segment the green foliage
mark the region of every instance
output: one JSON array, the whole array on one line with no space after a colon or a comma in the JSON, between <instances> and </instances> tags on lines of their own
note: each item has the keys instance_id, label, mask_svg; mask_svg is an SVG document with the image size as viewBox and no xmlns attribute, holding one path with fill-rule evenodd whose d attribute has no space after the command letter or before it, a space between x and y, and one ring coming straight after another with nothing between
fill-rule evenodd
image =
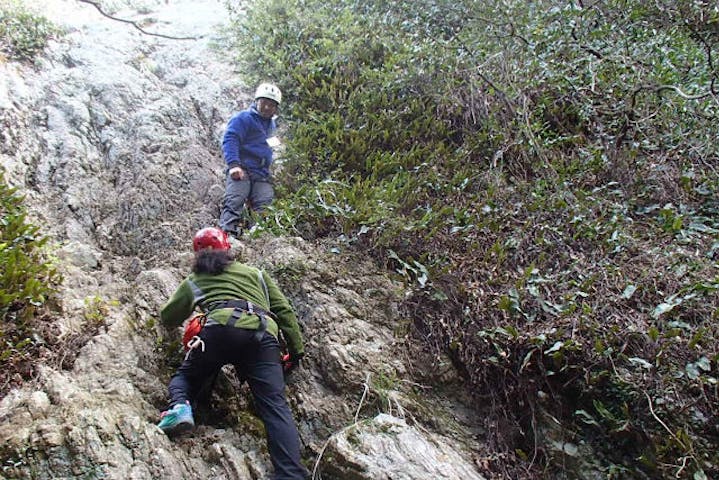
<instances>
[{"instance_id":1,"label":"green foliage","mask_svg":"<svg viewBox=\"0 0 719 480\"><path fill-rule=\"evenodd\" d=\"M55 342L55 338L45 338L50 328L46 319L47 306L62 279L48 253L47 238L39 233L39 227L29 224L22 201L15 188L11 188L5 183L4 176L0 171L0 368L0 396L22 379L31 377L38 362L38 351Z\"/></svg>"},{"instance_id":2,"label":"green foliage","mask_svg":"<svg viewBox=\"0 0 719 480\"><path fill-rule=\"evenodd\" d=\"M114 306L118 306L119 302L116 300L107 301L96 295L84 298L84 306L83 317L87 324L86 328L93 329L106 324L106 320L109 313L109 307Z\"/></svg>"},{"instance_id":3,"label":"green foliage","mask_svg":"<svg viewBox=\"0 0 719 480\"><path fill-rule=\"evenodd\" d=\"M579 435L601 455L601 470L608 475L646 477L719 475L715 433L706 419L716 415L717 350L719 298L716 294L719 217L719 180L714 163L719 156L715 64L719 14L705 2L614 0L591 2L358 1L276 0L245 3L248 15L236 17L236 50L252 80L275 79L287 93L282 112L290 127L286 159L278 176L278 198L262 225L273 232L337 238L379 260L416 289L406 303L420 338L432 339L427 348L448 353L464 371L474 392L491 396L497 413L523 432L507 452L542 452L545 447L526 408L546 404L570 435ZM547 454L545 468L560 470L566 467Z\"/></svg>"},{"instance_id":4,"label":"green foliage","mask_svg":"<svg viewBox=\"0 0 719 480\"><path fill-rule=\"evenodd\" d=\"M0 52L12 59L21 60L30 60L42 51L51 37L58 34L59 30L48 19L29 10L24 3L16 0L0 0Z\"/></svg>"},{"instance_id":5,"label":"green foliage","mask_svg":"<svg viewBox=\"0 0 719 480\"><path fill-rule=\"evenodd\" d=\"M368 386L371 394L372 404L378 411L392 414L395 409L401 411L401 407L398 403L393 392L398 391L399 379L393 370L388 372L381 372L377 373L373 376L367 376L370 383Z\"/></svg>"},{"instance_id":6,"label":"green foliage","mask_svg":"<svg viewBox=\"0 0 719 480\"><path fill-rule=\"evenodd\" d=\"M0 277L0 313L4 322L9 321L9 317L24 319L33 313L35 307L42 306L53 292L61 279L53 264L49 259L46 250L47 237L40 234L40 228L28 222L22 199L17 193L17 189L11 188L5 183L4 176L0 173L0 227L0 263L3 267Z\"/></svg>"}]
</instances>

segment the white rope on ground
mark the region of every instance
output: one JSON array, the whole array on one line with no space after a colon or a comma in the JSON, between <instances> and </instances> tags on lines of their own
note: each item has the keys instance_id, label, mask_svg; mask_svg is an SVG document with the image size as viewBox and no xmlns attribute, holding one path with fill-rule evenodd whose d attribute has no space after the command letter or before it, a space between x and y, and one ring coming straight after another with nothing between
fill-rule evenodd
<instances>
[{"instance_id":1,"label":"white rope on ground","mask_svg":"<svg viewBox=\"0 0 719 480\"><path fill-rule=\"evenodd\" d=\"M369 382L371 374L372 373L368 372L364 384L364 390L361 398L352 424L331 435L325 442L319 453L312 471L312 480L321 480L321 473L318 478L318 470L322 457L330 442L333 438L346 431L351 428L355 427L358 423L358 416L365 399L369 390Z\"/></svg>"}]
</instances>

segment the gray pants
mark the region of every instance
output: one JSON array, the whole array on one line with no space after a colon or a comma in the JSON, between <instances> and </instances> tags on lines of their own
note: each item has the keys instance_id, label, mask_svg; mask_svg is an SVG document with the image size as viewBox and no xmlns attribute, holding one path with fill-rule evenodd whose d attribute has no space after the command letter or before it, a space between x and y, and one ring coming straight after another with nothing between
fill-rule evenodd
<instances>
[{"instance_id":1,"label":"gray pants","mask_svg":"<svg viewBox=\"0 0 719 480\"><path fill-rule=\"evenodd\" d=\"M245 204L249 199L249 207L254 212L261 212L263 208L271 203L274 197L274 190L270 179L266 178L252 178L240 180L233 180L230 175L226 175L226 186L224 199L220 219L220 228L228 233L239 234L238 224L245 222Z\"/></svg>"}]
</instances>

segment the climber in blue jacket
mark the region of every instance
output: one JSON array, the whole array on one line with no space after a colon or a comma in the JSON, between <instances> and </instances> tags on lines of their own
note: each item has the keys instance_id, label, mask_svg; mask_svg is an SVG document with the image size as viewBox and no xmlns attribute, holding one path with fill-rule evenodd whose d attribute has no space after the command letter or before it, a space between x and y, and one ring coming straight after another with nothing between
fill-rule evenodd
<instances>
[{"instance_id":1,"label":"climber in blue jacket","mask_svg":"<svg viewBox=\"0 0 719 480\"><path fill-rule=\"evenodd\" d=\"M275 119L282 97L280 89L275 85L268 83L261 83L255 92L255 102L247 109L233 115L229 121L223 138L222 149L226 165L226 189L220 219L220 228L230 235L237 237L242 233L241 222L244 222L245 210L245 202L249 199L251 211L259 212L273 201L274 193L270 171L273 160L272 146L267 141L273 137L276 128Z\"/></svg>"}]
</instances>

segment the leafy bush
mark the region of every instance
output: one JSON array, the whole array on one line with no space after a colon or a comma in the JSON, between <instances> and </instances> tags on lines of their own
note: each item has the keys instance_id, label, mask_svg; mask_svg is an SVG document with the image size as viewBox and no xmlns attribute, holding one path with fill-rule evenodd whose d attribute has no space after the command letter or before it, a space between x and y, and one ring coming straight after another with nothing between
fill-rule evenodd
<instances>
[{"instance_id":1,"label":"leafy bush","mask_svg":"<svg viewBox=\"0 0 719 480\"><path fill-rule=\"evenodd\" d=\"M240 60L255 81L272 77L287 93L285 118L290 124L287 158L278 175L278 197L263 225L272 231L333 238L365 250L416 288L404 307L415 320L415 334L428 349L449 354L483 404L494 405L490 420L501 416L507 431L488 429L515 459L517 479L535 467L535 477L550 472L592 470L609 478L718 476L717 433L709 419L717 417L719 278L716 273L719 183L715 161L719 156L716 54L718 13L705 2L611 0L584 5L572 2L328 1L250 2L246 17L238 17L235 33ZM595 463L572 466L578 444Z\"/></svg>"},{"instance_id":2,"label":"leafy bush","mask_svg":"<svg viewBox=\"0 0 719 480\"><path fill-rule=\"evenodd\" d=\"M44 340L37 335L38 325L42 326L44 321L39 318L42 314L42 308L52 296L61 278L47 254L47 238L39 234L39 227L33 225L28 222L22 199L15 188L11 188L4 182L4 176L0 173L0 264L3 268L0 272L0 363L2 367L2 392L8 386L8 382L16 380L8 378L18 372L27 370L24 366L30 355Z\"/></svg>"},{"instance_id":3,"label":"leafy bush","mask_svg":"<svg viewBox=\"0 0 719 480\"><path fill-rule=\"evenodd\" d=\"M2 174L0 174L0 213L2 213L0 236L0 262L4 267L0 282L0 311L4 321L12 310L15 316L23 317L23 313L16 312L31 312L33 306L41 306L53 292L60 278L53 264L48 260L45 248L48 239L39 233L40 227L28 223L26 213L16 188L10 188L5 182Z\"/></svg>"},{"instance_id":4,"label":"leafy bush","mask_svg":"<svg viewBox=\"0 0 719 480\"><path fill-rule=\"evenodd\" d=\"M29 60L33 58L45 48L49 39L60 31L47 18L32 12L21 2L12 0L0 0L0 51L10 58L20 60Z\"/></svg>"}]
</instances>

